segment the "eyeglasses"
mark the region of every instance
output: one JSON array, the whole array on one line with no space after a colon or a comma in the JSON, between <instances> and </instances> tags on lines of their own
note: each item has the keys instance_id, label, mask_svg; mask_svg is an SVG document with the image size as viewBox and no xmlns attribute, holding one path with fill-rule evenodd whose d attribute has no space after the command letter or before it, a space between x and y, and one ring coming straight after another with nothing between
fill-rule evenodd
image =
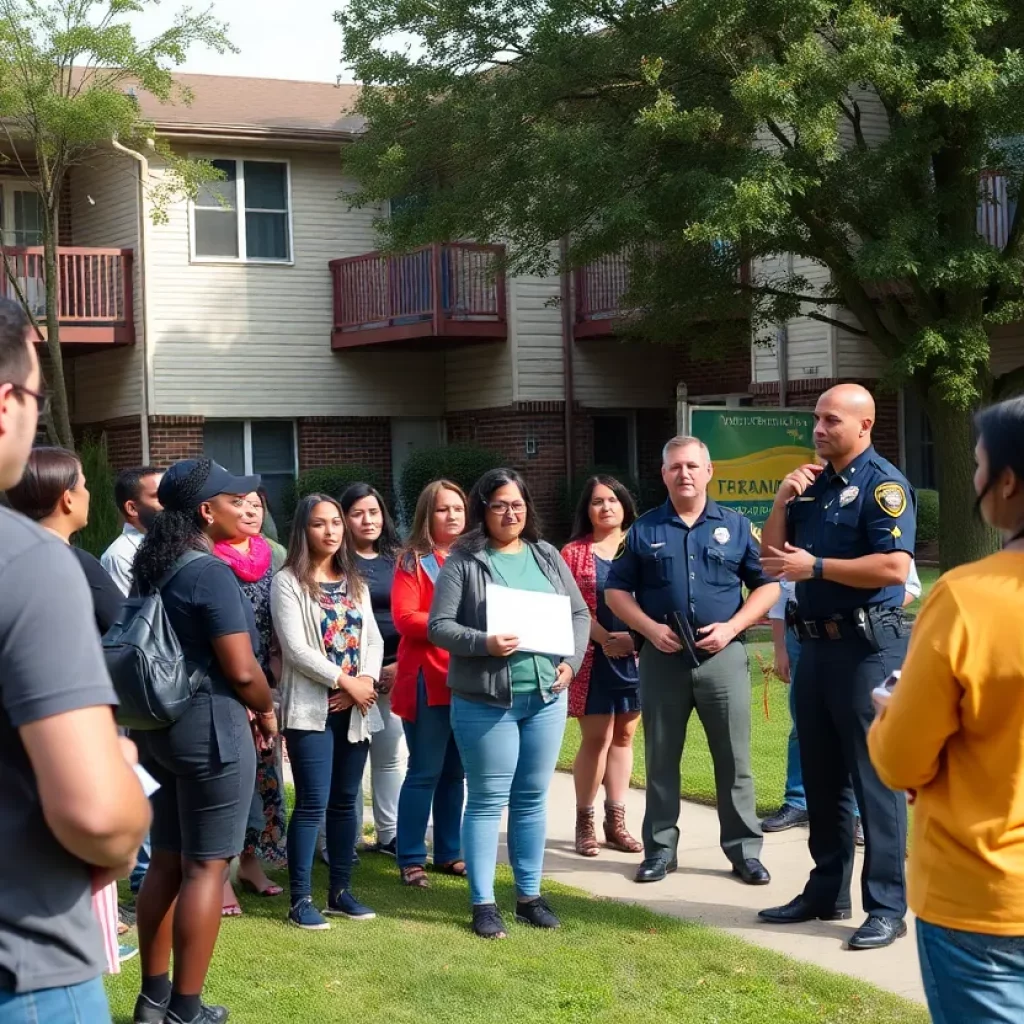
<instances>
[{"instance_id":1,"label":"eyeglasses","mask_svg":"<svg viewBox=\"0 0 1024 1024\"><path fill-rule=\"evenodd\" d=\"M50 396L39 392L34 391L22 385L11 383L12 393L28 396L36 400L38 411L39 417L45 417L50 410L51 402Z\"/></svg>"},{"instance_id":2,"label":"eyeglasses","mask_svg":"<svg viewBox=\"0 0 1024 1024\"><path fill-rule=\"evenodd\" d=\"M524 502L520 501L510 503L508 502L497 501L495 502L487 503L487 507L493 514L503 516L513 513L517 518L526 513L526 506Z\"/></svg>"}]
</instances>

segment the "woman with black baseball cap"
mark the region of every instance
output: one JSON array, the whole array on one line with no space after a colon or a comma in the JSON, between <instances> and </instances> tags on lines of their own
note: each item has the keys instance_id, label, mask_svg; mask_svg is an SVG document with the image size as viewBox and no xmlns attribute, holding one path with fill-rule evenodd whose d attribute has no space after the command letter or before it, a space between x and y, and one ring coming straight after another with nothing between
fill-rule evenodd
<instances>
[{"instance_id":1,"label":"woman with black baseball cap","mask_svg":"<svg viewBox=\"0 0 1024 1024\"><path fill-rule=\"evenodd\" d=\"M245 497L259 486L259 477L236 477L210 459L179 461L164 474L157 493L163 508L140 547L134 563L134 583L142 595L152 591L174 569L174 575L160 586L163 603L189 667L206 673L186 713L168 729L136 734L141 762L161 786L153 797L152 858L137 904L143 987L135 1008L134 1024L224 1024L228 1009L203 1005L200 998L221 922L222 892L230 861L242 851L257 762L245 707L250 707L265 738L278 732L270 688L255 654L259 639L250 602L246 600L229 566L210 553L214 542L238 540L246 506ZM173 941L174 987L168 976Z\"/></svg>"}]
</instances>

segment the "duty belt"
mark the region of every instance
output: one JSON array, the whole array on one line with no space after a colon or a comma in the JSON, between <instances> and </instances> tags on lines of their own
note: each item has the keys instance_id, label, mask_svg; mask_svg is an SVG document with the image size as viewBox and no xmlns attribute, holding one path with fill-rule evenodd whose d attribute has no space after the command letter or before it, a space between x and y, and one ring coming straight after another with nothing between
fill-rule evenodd
<instances>
[{"instance_id":1,"label":"duty belt","mask_svg":"<svg viewBox=\"0 0 1024 1024\"><path fill-rule=\"evenodd\" d=\"M875 606L857 608L849 612L818 619L804 619L793 611L787 617L787 623L796 633L800 640L826 640L837 641L859 638L868 642L874 649L878 649L874 625L885 622L894 623L901 626L904 620L902 609Z\"/></svg>"}]
</instances>

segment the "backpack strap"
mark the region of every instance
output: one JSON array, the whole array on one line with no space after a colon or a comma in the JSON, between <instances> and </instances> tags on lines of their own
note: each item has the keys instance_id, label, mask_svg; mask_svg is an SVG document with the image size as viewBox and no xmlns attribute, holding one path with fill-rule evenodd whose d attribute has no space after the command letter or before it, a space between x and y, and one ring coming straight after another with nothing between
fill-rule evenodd
<instances>
[{"instance_id":1,"label":"backpack strap","mask_svg":"<svg viewBox=\"0 0 1024 1024\"><path fill-rule=\"evenodd\" d=\"M212 556L207 553L203 553L195 550L189 550L182 554L166 573L162 576L160 580L156 583L155 590L160 591L169 584L174 577L184 568L188 565L198 560Z\"/></svg>"}]
</instances>

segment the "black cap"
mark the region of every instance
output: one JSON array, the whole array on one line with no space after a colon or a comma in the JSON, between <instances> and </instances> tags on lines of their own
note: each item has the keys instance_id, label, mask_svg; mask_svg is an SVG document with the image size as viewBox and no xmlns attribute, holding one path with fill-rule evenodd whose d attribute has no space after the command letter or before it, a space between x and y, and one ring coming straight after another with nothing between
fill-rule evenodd
<instances>
[{"instance_id":1,"label":"black cap","mask_svg":"<svg viewBox=\"0 0 1024 1024\"><path fill-rule=\"evenodd\" d=\"M244 495L256 491L262 481L260 475L236 476L213 460L184 460L174 464L164 473L158 488L158 499L164 507L183 511L197 507L204 502L222 494ZM195 485L195 490L188 494L183 486L188 478L195 472L201 461L210 461L210 470L204 482Z\"/></svg>"}]
</instances>

